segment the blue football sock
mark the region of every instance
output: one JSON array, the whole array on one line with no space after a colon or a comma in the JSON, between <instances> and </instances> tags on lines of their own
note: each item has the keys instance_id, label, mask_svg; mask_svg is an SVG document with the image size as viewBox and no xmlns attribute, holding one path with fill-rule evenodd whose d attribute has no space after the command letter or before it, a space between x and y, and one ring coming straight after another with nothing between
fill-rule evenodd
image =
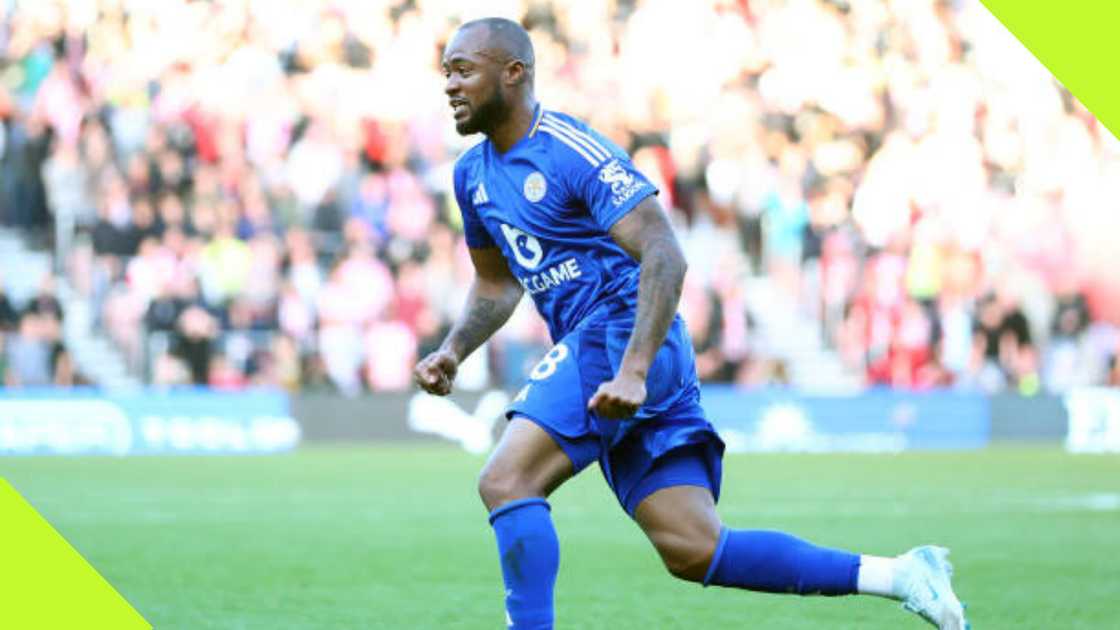
<instances>
[{"instance_id":1,"label":"blue football sock","mask_svg":"<svg viewBox=\"0 0 1120 630\"><path fill-rule=\"evenodd\" d=\"M774 531L754 530L730 530L725 528L722 532L708 572L703 583L771 593L795 593L803 595L846 595L856 593L861 556L843 551L819 547L788 534Z\"/></svg>"},{"instance_id":2,"label":"blue football sock","mask_svg":"<svg viewBox=\"0 0 1120 630\"><path fill-rule=\"evenodd\" d=\"M551 630L553 626L553 591L559 567L559 543L550 515L549 504L542 498L527 498L508 503L494 510L489 518L496 535L506 593L506 606L511 630Z\"/></svg>"}]
</instances>

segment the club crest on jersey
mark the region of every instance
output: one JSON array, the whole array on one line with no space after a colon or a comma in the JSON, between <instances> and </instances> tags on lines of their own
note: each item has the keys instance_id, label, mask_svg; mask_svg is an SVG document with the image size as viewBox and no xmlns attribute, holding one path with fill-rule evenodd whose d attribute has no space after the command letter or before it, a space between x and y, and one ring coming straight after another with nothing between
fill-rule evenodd
<instances>
[{"instance_id":1,"label":"club crest on jersey","mask_svg":"<svg viewBox=\"0 0 1120 630\"><path fill-rule=\"evenodd\" d=\"M534 171L525 178L523 186L523 192L526 199L531 202L535 203L543 199L547 191L547 184L543 174L538 171Z\"/></svg>"},{"instance_id":2,"label":"club crest on jersey","mask_svg":"<svg viewBox=\"0 0 1120 630\"><path fill-rule=\"evenodd\" d=\"M610 186L613 197L612 201L615 206L620 206L644 186L644 182L637 179L624 168L617 159L613 159L601 167L597 177L601 182Z\"/></svg>"}]
</instances>

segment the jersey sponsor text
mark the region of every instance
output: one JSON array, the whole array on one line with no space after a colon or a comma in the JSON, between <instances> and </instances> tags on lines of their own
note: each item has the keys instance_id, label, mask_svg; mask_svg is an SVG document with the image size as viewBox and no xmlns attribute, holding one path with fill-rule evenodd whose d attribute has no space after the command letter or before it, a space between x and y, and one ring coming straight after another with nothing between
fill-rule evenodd
<instances>
[{"instance_id":1,"label":"jersey sponsor text","mask_svg":"<svg viewBox=\"0 0 1120 630\"><path fill-rule=\"evenodd\" d=\"M537 274L518 278L523 287L532 295L547 291L582 275L577 259L573 257L550 267Z\"/></svg>"}]
</instances>

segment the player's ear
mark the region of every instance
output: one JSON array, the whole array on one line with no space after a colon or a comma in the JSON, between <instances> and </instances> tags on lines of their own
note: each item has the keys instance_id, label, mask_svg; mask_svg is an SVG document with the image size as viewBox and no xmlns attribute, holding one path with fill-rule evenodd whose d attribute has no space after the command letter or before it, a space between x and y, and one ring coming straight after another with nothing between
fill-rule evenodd
<instances>
[{"instance_id":1,"label":"player's ear","mask_svg":"<svg viewBox=\"0 0 1120 630\"><path fill-rule=\"evenodd\" d=\"M512 85L518 85L524 82L527 78L527 69L523 61L515 59L507 63L505 70L505 76L507 84Z\"/></svg>"}]
</instances>

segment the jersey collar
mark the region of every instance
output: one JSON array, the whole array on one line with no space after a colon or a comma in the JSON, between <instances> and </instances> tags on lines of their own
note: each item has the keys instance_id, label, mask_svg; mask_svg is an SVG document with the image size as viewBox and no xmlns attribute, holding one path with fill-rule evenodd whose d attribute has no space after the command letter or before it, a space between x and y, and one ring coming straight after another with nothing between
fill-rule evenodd
<instances>
[{"instance_id":1,"label":"jersey collar","mask_svg":"<svg viewBox=\"0 0 1120 630\"><path fill-rule=\"evenodd\" d=\"M538 102L535 109L534 117L534 121L529 130L527 137L532 138L535 134L543 118L544 111L542 105Z\"/></svg>"},{"instance_id":2,"label":"jersey collar","mask_svg":"<svg viewBox=\"0 0 1120 630\"><path fill-rule=\"evenodd\" d=\"M543 118L544 112L542 105L538 102L535 107L533 121L528 132L517 141L504 153L499 153L488 138L486 142L491 153L500 159L504 158L518 149L530 139L533 138Z\"/></svg>"}]
</instances>

